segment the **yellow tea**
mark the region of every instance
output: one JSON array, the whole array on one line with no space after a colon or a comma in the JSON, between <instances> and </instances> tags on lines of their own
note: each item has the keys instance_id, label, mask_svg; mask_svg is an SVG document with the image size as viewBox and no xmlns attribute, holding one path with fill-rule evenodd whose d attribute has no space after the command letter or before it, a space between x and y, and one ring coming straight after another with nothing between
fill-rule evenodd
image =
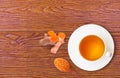
<instances>
[{"instance_id":1,"label":"yellow tea","mask_svg":"<svg viewBox=\"0 0 120 78\"><path fill-rule=\"evenodd\" d=\"M86 36L85 39L84 37L80 43L79 49L82 56L86 59L90 61L94 61L100 58L104 53L105 47L104 43L102 39L94 35L88 35L90 36Z\"/></svg>"}]
</instances>

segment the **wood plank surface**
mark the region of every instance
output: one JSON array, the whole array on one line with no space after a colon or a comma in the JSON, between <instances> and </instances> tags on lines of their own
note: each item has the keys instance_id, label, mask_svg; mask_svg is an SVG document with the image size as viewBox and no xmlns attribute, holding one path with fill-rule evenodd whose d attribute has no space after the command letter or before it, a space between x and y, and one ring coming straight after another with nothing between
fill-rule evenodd
<instances>
[{"instance_id":1,"label":"wood plank surface","mask_svg":"<svg viewBox=\"0 0 120 78\"><path fill-rule=\"evenodd\" d=\"M55 58L60 57L67 59L70 63L71 67L80 77L81 78L120 78L120 59L119 61L120 55L120 0L0 0L0 53L0 78L75 78L75 76L70 73L67 73L61 72L55 68L53 62ZM102 69L98 71L90 72L82 70L75 66L70 59L68 55L67 48L68 39L74 30L82 25L86 24L87 24L91 23L98 24L106 28L111 34L114 40L115 44L115 54L112 60L107 66ZM50 47L41 47L39 43L39 41L48 30L54 30L57 32L61 31L66 33L67 37L64 44L60 48L60 49L57 54L51 54L50 51Z\"/></svg>"}]
</instances>

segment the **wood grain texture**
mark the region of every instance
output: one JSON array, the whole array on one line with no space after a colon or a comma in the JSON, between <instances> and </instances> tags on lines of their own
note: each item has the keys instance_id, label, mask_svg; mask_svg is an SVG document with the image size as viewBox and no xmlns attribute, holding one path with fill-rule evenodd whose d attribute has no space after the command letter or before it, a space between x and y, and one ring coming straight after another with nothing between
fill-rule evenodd
<instances>
[{"instance_id":1,"label":"wood grain texture","mask_svg":"<svg viewBox=\"0 0 120 78\"><path fill-rule=\"evenodd\" d=\"M55 58L60 57L67 59L70 63L71 64L71 68L75 70L81 78L120 78L120 59L119 61L120 55L120 0L0 0L0 53L0 78L58 78L75 78L75 76L69 73L64 73L59 71L54 67L53 62ZM78 27L84 24L90 24L88 23L93 23L101 25L107 29L112 35L114 39L115 45L115 54L112 61L104 68L101 70L93 72L88 72L80 69L75 66L71 61L68 55L67 48L67 46L68 40L72 32ZM66 33L67 37L64 44L60 48L60 49L56 55L50 53L50 47L41 47L38 40L42 38L44 33L48 31L49 30L54 30L57 32L62 31Z\"/></svg>"}]
</instances>

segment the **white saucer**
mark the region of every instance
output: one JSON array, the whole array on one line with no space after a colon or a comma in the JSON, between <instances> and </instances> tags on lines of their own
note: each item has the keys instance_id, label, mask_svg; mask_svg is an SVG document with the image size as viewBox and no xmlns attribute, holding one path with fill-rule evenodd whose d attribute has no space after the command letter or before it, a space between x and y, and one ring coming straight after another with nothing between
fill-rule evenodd
<instances>
[{"instance_id":1,"label":"white saucer","mask_svg":"<svg viewBox=\"0 0 120 78\"><path fill-rule=\"evenodd\" d=\"M73 63L80 68L87 71L95 71L100 69L106 66L111 60L113 56L114 52L114 42L112 37L108 31L104 28L101 26L94 24L89 24L81 26L73 32L69 40L68 45L68 53ZM106 46L106 50L111 53L111 57L108 53L105 54L99 59L95 61L89 61L85 59L81 56L80 55L79 48L79 44L82 39L86 36L88 35L96 35L100 37L102 40L103 38L104 43Z\"/></svg>"}]
</instances>

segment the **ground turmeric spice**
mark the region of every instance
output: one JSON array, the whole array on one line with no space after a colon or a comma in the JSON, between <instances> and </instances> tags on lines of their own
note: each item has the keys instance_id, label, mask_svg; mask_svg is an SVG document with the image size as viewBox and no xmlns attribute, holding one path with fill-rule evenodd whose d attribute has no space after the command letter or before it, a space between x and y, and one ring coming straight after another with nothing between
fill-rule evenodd
<instances>
[{"instance_id":1,"label":"ground turmeric spice","mask_svg":"<svg viewBox=\"0 0 120 78\"><path fill-rule=\"evenodd\" d=\"M62 58L57 58L54 60L54 64L57 69L63 72L68 72L70 69L70 65L67 60L66 60Z\"/></svg>"}]
</instances>

